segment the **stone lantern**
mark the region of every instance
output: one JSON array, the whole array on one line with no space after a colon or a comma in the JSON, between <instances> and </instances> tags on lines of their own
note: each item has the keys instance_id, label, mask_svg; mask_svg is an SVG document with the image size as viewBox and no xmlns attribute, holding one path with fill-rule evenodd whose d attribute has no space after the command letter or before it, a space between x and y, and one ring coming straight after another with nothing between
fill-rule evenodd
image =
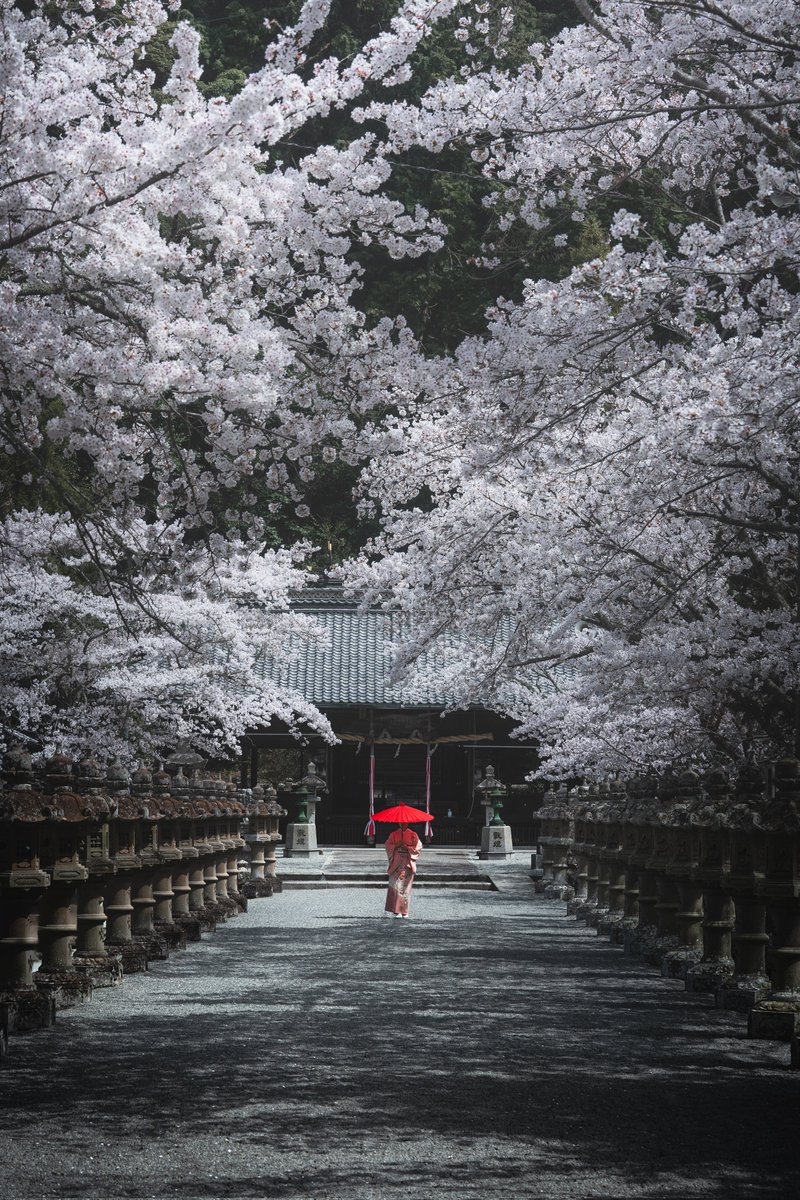
<instances>
[{"instance_id":1,"label":"stone lantern","mask_svg":"<svg viewBox=\"0 0 800 1200\"><path fill-rule=\"evenodd\" d=\"M505 824L502 818L502 805L507 789L497 777L493 766L487 766L484 779L477 785L475 790L481 796L481 801L492 814L482 832L480 859L507 859L513 852L511 828Z\"/></svg>"},{"instance_id":2,"label":"stone lantern","mask_svg":"<svg viewBox=\"0 0 800 1200\"><path fill-rule=\"evenodd\" d=\"M634 955L647 955L657 936L657 917L656 906L658 902L657 877L653 864L657 815L656 797L657 783L654 776L645 776L637 780L628 821L631 831L626 840L626 850L628 877L631 881L630 910L623 931L623 943L626 953Z\"/></svg>"},{"instance_id":3,"label":"stone lantern","mask_svg":"<svg viewBox=\"0 0 800 1200\"><path fill-rule=\"evenodd\" d=\"M580 917L589 906L589 867L592 848L593 803L596 799L596 787L590 787L573 808L573 835L572 852L575 860L574 893L567 905L567 914ZM592 902L596 904L596 886L597 880L595 875ZM547 793L546 799L553 794Z\"/></svg>"},{"instance_id":4,"label":"stone lantern","mask_svg":"<svg viewBox=\"0 0 800 1200\"><path fill-rule=\"evenodd\" d=\"M263 800L267 816L266 827L268 839L265 849L265 875L273 891L282 891L282 885L277 876L277 843L282 840L279 827L280 819L287 815L287 811L278 803L276 790L272 787L267 787Z\"/></svg>"},{"instance_id":5,"label":"stone lantern","mask_svg":"<svg viewBox=\"0 0 800 1200\"><path fill-rule=\"evenodd\" d=\"M638 927L639 909L639 871L636 861L639 831L633 819L645 793L646 783L640 775L628 782L628 798L623 815L621 831L621 855L624 866L623 918L617 931L616 941L625 946Z\"/></svg>"},{"instance_id":6,"label":"stone lantern","mask_svg":"<svg viewBox=\"0 0 800 1200\"><path fill-rule=\"evenodd\" d=\"M577 788L570 792L565 788L560 788L549 809L546 830L540 837L542 848L544 875L543 896L548 899L572 900L575 890L568 881L569 861L574 841L575 830L573 816L580 792Z\"/></svg>"},{"instance_id":7,"label":"stone lantern","mask_svg":"<svg viewBox=\"0 0 800 1200\"><path fill-rule=\"evenodd\" d=\"M245 840L249 849L249 876L242 889L245 897L254 898L269 896L282 888L276 876L276 843L280 841L279 819L287 814L286 809L277 803L277 793L271 785L266 789L257 784L244 800L247 816Z\"/></svg>"},{"instance_id":8,"label":"stone lantern","mask_svg":"<svg viewBox=\"0 0 800 1200\"><path fill-rule=\"evenodd\" d=\"M679 894L674 877L668 871L674 858L671 821L670 814L674 806L677 787L677 776L670 771L661 779L656 800L656 810L653 815L652 854L645 863L646 871L653 874L655 885L655 901L653 908L655 914L656 928L654 940L641 943L643 958L660 968L664 957L679 946L678 915L681 909ZM649 907L640 891L640 916L642 907Z\"/></svg>"},{"instance_id":9,"label":"stone lantern","mask_svg":"<svg viewBox=\"0 0 800 1200\"><path fill-rule=\"evenodd\" d=\"M321 798L319 794L327 790L325 777L319 770L315 762L311 760L308 765L306 773L300 782L302 787L306 788L308 820L311 825L315 824L316 807Z\"/></svg>"},{"instance_id":10,"label":"stone lantern","mask_svg":"<svg viewBox=\"0 0 800 1200\"><path fill-rule=\"evenodd\" d=\"M124 764L119 757L115 756L113 760L108 764L105 773L104 788L107 793L128 792L130 787L130 775Z\"/></svg>"},{"instance_id":11,"label":"stone lantern","mask_svg":"<svg viewBox=\"0 0 800 1200\"><path fill-rule=\"evenodd\" d=\"M696 872L702 852L700 814L705 803L700 777L688 768L680 776L677 782L676 803L667 815L670 845L670 856L666 868L666 876L674 882L678 903L674 916L678 945L664 955L661 964L662 974L666 977L685 979L690 968L701 961L703 953L703 888Z\"/></svg>"},{"instance_id":12,"label":"stone lantern","mask_svg":"<svg viewBox=\"0 0 800 1200\"><path fill-rule=\"evenodd\" d=\"M601 872L605 885L605 905L598 904L596 926L598 935L606 935L615 944L621 944L623 939L623 922L625 917L626 861L623 845L623 817L626 811L627 793L624 781L619 776L609 781L608 804L604 806L604 841L599 850L600 863L597 871Z\"/></svg>"},{"instance_id":13,"label":"stone lantern","mask_svg":"<svg viewBox=\"0 0 800 1200\"><path fill-rule=\"evenodd\" d=\"M767 807L764 820L765 854L764 876L757 886L757 892L766 903L767 923L772 939L767 954L767 964L771 987L767 997L757 1002L748 1015L748 1036L773 1040L789 1040L800 1031L800 763L792 757L777 762L775 772L775 798Z\"/></svg>"},{"instance_id":14,"label":"stone lantern","mask_svg":"<svg viewBox=\"0 0 800 1200\"><path fill-rule=\"evenodd\" d=\"M608 781L599 785L598 803L595 807L593 825L593 841L590 867L596 878L596 904L583 913L583 919L589 927L599 930L601 923L609 918L610 862L609 854L614 850L613 840L609 846L609 812L610 794Z\"/></svg>"},{"instance_id":15,"label":"stone lantern","mask_svg":"<svg viewBox=\"0 0 800 1200\"><path fill-rule=\"evenodd\" d=\"M35 980L36 986L53 996L56 1008L68 1007L91 998L92 986L88 974L79 970L73 956L73 948L78 936L79 886L89 881L89 871L81 860L81 852L86 830L86 815L82 798L68 787L53 781L70 776L69 760L57 754L46 766L48 785L56 787L52 795L43 797L41 812L44 818L42 866L50 873L51 885L43 895L39 909L38 940L41 964ZM92 917L101 925L105 915L95 912Z\"/></svg>"},{"instance_id":16,"label":"stone lantern","mask_svg":"<svg viewBox=\"0 0 800 1200\"><path fill-rule=\"evenodd\" d=\"M132 888L142 863L138 851L139 815L139 802L125 790L120 790L114 794L116 808L110 826L110 855L113 865L113 873L107 876L104 897L104 909L107 919L105 945L121 955L124 975L147 970L147 955L145 947L134 941L132 927L133 906L132 901ZM131 786L144 787L141 768L138 781L131 779ZM149 780L149 771L144 771L146 775Z\"/></svg>"},{"instance_id":17,"label":"stone lantern","mask_svg":"<svg viewBox=\"0 0 800 1200\"><path fill-rule=\"evenodd\" d=\"M6 751L2 761L2 778L7 786L32 785L33 777L32 757L29 751L19 743L15 743Z\"/></svg>"},{"instance_id":18,"label":"stone lantern","mask_svg":"<svg viewBox=\"0 0 800 1200\"><path fill-rule=\"evenodd\" d=\"M101 788L105 780L105 771L88 750L83 758L75 766L76 784L76 791L81 792L94 791Z\"/></svg>"},{"instance_id":19,"label":"stone lantern","mask_svg":"<svg viewBox=\"0 0 800 1200\"><path fill-rule=\"evenodd\" d=\"M19 758L24 752L18 747L4 757L3 768L7 789L0 797L0 1006L6 1007L10 1028L20 1032L51 1025L55 1017L55 1000L35 987L31 964L38 942L37 930L39 905L50 884L50 876L41 865L42 796L32 789L30 759L28 755L26 766L20 767Z\"/></svg>"},{"instance_id":20,"label":"stone lantern","mask_svg":"<svg viewBox=\"0 0 800 1200\"><path fill-rule=\"evenodd\" d=\"M767 926L766 900L760 892L766 869L766 834L764 823L767 801L764 791L765 783L764 772L749 756L739 772L732 804L726 818L729 832L728 857L722 876L723 889L734 905L734 926L731 941L731 950L734 966L733 976L722 983L716 994L717 1007L747 1013L769 993L770 983L766 970L766 949L770 942Z\"/></svg>"},{"instance_id":21,"label":"stone lantern","mask_svg":"<svg viewBox=\"0 0 800 1200\"><path fill-rule=\"evenodd\" d=\"M322 852L318 851L315 814L318 792L325 788L325 780L318 774L316 766L312 761L302 779L295 783L290 783L287 788L288 798L294 801L297 807L296 817L287 827L285 857L307 858Z\"/></svg>"},{"instance_id":22,"label":"stone lantern","mask_svg":"<svg viewBox=\"0 0 800 1200\"><path fill-rule=\"evenodd\" d=\"M182 774L185 767L190 780L193 776L195 771L200 770L205 766L206 759L200 754L192 749L188 743L182 742L175 750L164 759L164 766L170 770L174 769Z\"/></svg>"},{"instance_id":23,"label":"stone lantern","mask_svg":"<svg viewBox=\"0 0 800 1200\"><path fill-rule=\"evenodd\" d=\"M734 900L724 891L723 884L731 869L729 814L731 806L730 786L726 773L718 768L710 773L706 781L707 805L701 813L702 822L699 828L699 854L692 875L702 888L703 926L703 954L701 960L686 971L687 991L716 993L733 977L735 966L732 954L732 934L735 918Z\"/></svg>"}]
</instances>

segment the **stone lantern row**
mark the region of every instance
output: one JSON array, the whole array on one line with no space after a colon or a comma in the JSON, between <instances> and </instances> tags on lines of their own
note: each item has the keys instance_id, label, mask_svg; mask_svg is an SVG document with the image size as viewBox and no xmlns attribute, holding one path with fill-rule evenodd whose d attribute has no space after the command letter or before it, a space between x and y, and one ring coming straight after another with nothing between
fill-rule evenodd
<instances>
[{"instance_id":1,"label":"stone lantern row","mask_svg":"<svg viewBox=\"0 0 800 1200\"><path fill-rule=\"evenodd\" d=\"M541 866L535 873L538 888L546 897L566 899L568 911L626 950L659 967L663 976L684 979L687 990L714 994L718 1007L747 1013L749 1037L791 1041L793 1066L800 1063L800 762L790 758L775 764L773 793L768 795L763 771L752 762L745 765L733 783L722 770L701 778L692 771L661 778L650 776L547 794L538 814Z\"/></svg>"},{"instance_id":2,"label":"stone lantern row","mask_svg":"<svg viewBox=\"0 0 800 1200\"><path fill-rule=\"evenodd\" d=\"M16 750L5 758L0 806L0 1005L12 1030L23 1031L51 1024L56 1010L90 998L93 988L119 985L125 974L146 970L149 962L162 959L246 908L248 898L270 895L281 886L276 878L275 857L279 820L286 812L263 788L243 789L222 780L184 775L181 765L171 771L140 768L129 775L118 762L103 770L90 758L75 764L60 754L49 760L40 776L34 773L28 755Z\"/></svg>"}]
</instances>

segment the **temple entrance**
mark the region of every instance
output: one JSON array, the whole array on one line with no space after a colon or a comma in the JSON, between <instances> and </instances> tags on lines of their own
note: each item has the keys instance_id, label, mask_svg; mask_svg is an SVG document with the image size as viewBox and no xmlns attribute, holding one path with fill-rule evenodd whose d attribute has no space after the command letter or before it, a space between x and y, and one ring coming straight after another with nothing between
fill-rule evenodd
<instances>
[{"instance_id":1,"label":"temple entrance","mask_svg":"<svg viewBox=\"0 0 800 1200\"><path fill-rule=\"evenodd\" d=\"M510 743L507 722L485 711L449 714L445 717L413 710L340 710L329 714L341 742L332 747L313 737L304 746L288 735L270 734L254 735L251 753L250 782L280 789L285 780L299 780L312 758L324 775L328 786L317 807L316 818L319 845L364 845L369 809L370 755L374 752L374 790L376 810L399 803L426 808L426 762L430 750L430 811L435 815L434 838L435 845L477 847L486 815L474 786L490 763L507 787L503 813L520 845L531 841L533 814L541 799L541 786L528 784L525 777L537 764L533 747ZM282 829L294 814L282 821Z\"/></svg>"},{"instance_id":2,"label":"temple entrance","mask_svg":"<svg viewBox=\"0 0 800 1200\"><path fill-rule=\"evenodd\" d=\"M426 773L427 747L419 745L401 746L375 746L375 810L404 802L424 810L426 803Z\"/></svg>"},{"instance_id":3,"label":"temple entrance","mask_svg":"<svg viewBox=\"0 0 800 1200\"><path fill-rule=\"evenodd\" d=\"M513 722L479 703L453 709L456 699L445 686L447 655L427 657L424 677L401 685L392 682L392 645L404 635L403 613L381 607L359 608L338 585L325 585L299 592L291 608L309 615L327 635L327 642L292 640L285 655L264 662L265 676L281 687L296 688L328 718L338 740L332 747L309 730L304 738L275 723L267 729L251 731L245 742L244 784L280 787L286 779L300 780L312 759L325 776L326 790L315 809L319 845L363 845L372 787L375 810L404 802L419 808L428 807L435 817L434 836L444 845L477 845L487 812L475 787L490 764L504 784L504 820L521 828L522 845L532 834L531 818L544 790L526 781L538 763L535 747L513 739Z\"/></svg>"}]
</instances>

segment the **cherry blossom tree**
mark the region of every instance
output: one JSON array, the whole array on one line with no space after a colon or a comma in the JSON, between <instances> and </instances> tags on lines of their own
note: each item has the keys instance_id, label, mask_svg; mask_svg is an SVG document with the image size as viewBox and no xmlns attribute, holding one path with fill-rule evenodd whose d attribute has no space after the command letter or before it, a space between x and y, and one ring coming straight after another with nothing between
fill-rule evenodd
<instances>
[{"instance_id":1,"label":"cherry blossom tree","mask_svg":"<svg viewBox=\"0 0 800 1200\"><path fill-rule=\"evenodd\" d=\"M502 706L542 742L548 774L636 766L687 756L734 756L755 740L782 751L798 729L797 132L797 5L783 0L673 0L576 2L581 20L512 69L506 59L514 6L452 0L404 0L389 28L347 63L306 57L330 10L326 0L307 0L295 25L268 41L264 64L231 99L201 96L197 34L180 21L170 41L176 57L160 98L142 55L170 12L155 0L66 0L20 7L2 2L0 360L3 364L0 448L7 463L0 557L5 603L1 702L10 735L77 745L90 729L106 747L153 747L175 730L219 751L250 723L315 718L299 699L265 688L256 671L259 654L280 652L292 618L286 596L302 579L303 548L265 552L264 490L289 494L303 517L302 489L320 452L363 462L363 501L379 514L384 531L352 571L354 584L407 610L412 633L397 660L401 672L443 631L459 632L470 651L452 655L452 687ZM402 317L369 323L359 308L359 249L376 244L393 258L435 252L448 233L427 211L406 212L386 191L395 160L412 150L436 155L454 143L469 148L495 220L481 263L491 271L514 230L568 248L588 219L609 230L603 251L559 279L532 274L523 292L487 312L485 332L438 359L422 352ZM464 62L457 77L432 86L419 103L398 102L391 88L407 80L415 48L435 22L452 15ZM280 146L339 107L363 122L363 135L284 163Z\"/></svg>"},{"instance_id":2,"label":"cherry blossom tree","mask_svg":"<svg viewBox=\"0 0 800 1200\"><path fill-rule=\"evenodd\" d=\"M328 13L327 0L307 0L295 25L267 42L264 65L231 100L201 96L197 33L180 21L171 39L175 60L160 100L142 60L148 44L171 14L158 0L56 0L19 6L4 0L0 8L2 93L0 215L0 446L5 480L0 543L3 738L28 737L45 752L53 746L145 750L183 733L218 753L251 724L302 718L328 728L299 698L270 691L256 671L259 654L281 651L282 634L299 623L287 614L288 590L301 584L303 549L266 553L261 499L266 488L300 496L317 452L348 436L353 419L334 367L345 345L366 335L356 300L359 272L354 249L376 243L393 257L421 254L440 245L442 228L422 210L410 214L381 192L389 169L370 134L308 154L299 166L282 163L280 144L303 126L359 99L368 80L374 95L405 77L407 60L433 23L453 10L458 0L404 0L389 28L349 61L306 62L306 49Z\"/></svg>"},{"instance_id":3,"label":"cherry blossom tree","mask_svg":"<svg viewBox=\"0 0 800 1200\"><path fill-rule=\"evenodd\" d=\"M353 583L407 611L414 634L400 650L397 672L411 669L426 645L446 631L460 633L471 650L453 659L452 674L464 701L490 696L542 742L546 776L658 765L680 758L731 759L750 747L783 754L798 736L800 473L798 410L798 5L784 0L656 0L652 5L610 0L596 7L579 0L582 23L531 51L519 71L485 61L486 23L494 7L477 3L461 19L462 40L479 66L433 88L418 105L374 103L362 110L363 120L382 123L386 155L466 141L480 173L493 184L498 240L517 222L562 245L591 213L612 211L606 251L557 280L531 280L518 300L500 302L488 313L486 335L466 340L452 359L424 361L400 327L372 381L394 401L393 415L365 434L364 499L382 515L383 533L351 572Z\"/></svg>"}]
</instances>

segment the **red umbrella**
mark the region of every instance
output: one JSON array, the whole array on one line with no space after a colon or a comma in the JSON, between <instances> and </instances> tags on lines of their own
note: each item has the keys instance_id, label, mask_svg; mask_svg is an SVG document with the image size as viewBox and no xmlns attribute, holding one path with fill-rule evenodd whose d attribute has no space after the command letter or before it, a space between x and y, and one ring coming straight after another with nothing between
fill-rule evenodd
<instances>
[{"instance_id":1,"label":"red umbrella","mask_svg":"<svg viewBox=\"0 0 800 1200\"><path fill-rule=\"evenodd\" d=\"M374 820L389 823L409 824L433 820L434 818L432 814L405 804L400 804L374 813Z\"/></svg>"}]
</instances>

